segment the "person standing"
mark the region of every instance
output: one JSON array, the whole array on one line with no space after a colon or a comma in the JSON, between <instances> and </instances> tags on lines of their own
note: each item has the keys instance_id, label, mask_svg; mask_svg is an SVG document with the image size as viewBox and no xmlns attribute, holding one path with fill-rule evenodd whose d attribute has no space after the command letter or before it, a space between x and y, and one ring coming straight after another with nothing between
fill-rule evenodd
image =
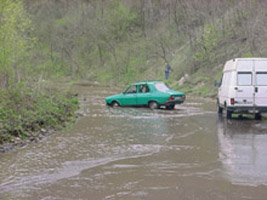
<instances>
[{"instance_id":1,"label":"person standing","mask_svg":"<svg viewBox=\"0 0 267 200\"><path fill-rule=\"evenodd\" d=\"M166 62L165 65L165 79L167 80L169 78L169 74L171 70L172 70L170 65Z\"/></svg>"}]
</instances>

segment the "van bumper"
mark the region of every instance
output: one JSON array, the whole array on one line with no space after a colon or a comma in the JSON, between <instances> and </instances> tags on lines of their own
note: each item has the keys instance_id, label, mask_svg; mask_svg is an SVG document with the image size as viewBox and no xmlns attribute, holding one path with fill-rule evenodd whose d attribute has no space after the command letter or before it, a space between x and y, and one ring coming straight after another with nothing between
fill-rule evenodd
<instances>
[{"instance_id":1,"label":"van bumper","mask_svg":"<svg viewBox=\"0 0 267 200\"><path fill-rule=\"evenodd\" d=\"M227 110L232 111L238 113L252 113L267 112L267 107L257 106L227 106Z\"/></svg>"}]
</instances>

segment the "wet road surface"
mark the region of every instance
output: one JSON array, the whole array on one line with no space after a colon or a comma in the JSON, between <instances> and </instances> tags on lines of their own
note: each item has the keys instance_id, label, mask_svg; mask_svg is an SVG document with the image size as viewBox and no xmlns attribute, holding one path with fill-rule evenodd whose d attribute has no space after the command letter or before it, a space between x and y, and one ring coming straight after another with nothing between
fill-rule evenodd
<instances>
[{"instance_id":1,"label":"wet road surface","mask_svg":"<svg viewBox=\"0 0 267 200\"><path fill-rule=\"evenodd\" d=\"M28 146L19 150L0 155L0 199L30 199L56 200L60 199L121 200L135 200L146 199L150 200L195 199L267 199L267 121L244 120L226 120L217 116L214 101L194 98L188 99L185 104L176 106L175 110L157 110L153 111L146 108L110 108L105 105L104 98L117 92L109 88L81 87L76 88L80 91L81 111L86 115L77 121L69 130L60 132L50 136L37 143Z\"/></svg>"}]
</instances>

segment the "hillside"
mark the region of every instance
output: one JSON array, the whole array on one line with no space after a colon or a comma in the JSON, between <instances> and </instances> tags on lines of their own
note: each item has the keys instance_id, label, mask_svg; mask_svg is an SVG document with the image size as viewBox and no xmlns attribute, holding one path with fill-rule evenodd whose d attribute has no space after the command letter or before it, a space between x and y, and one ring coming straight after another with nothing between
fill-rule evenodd
<instances>
[{"instance_id":1,"label":"hillside","mask_svg":"<svg viewBox=\"0 0 267 200\"><path fill-rule=\"evenodd\" d=\"M267 51L267 29L265 25L267 21L267 2L263 1L237 0L194 0L190 1L182 0L143 0L135 1L131 0L91 1L45 0L41 2L26 0L26 7L36 28L34 34L40 41L32 60L41 72L41 77L68 76L84 79L95 80L105 83L117 84L122 82L127 83L134 80L147 79L163 79L164 62L168 61L174 70L169 83L174 87L188 92L199 93L203 95L214 95L213 80L219 77L225 61L235 57L266 57ZM187 73L190 78L186 79L184 85L180 86L177 81Z\"/></svg>"},{"instance_id":2,"label":"hillside","mask_svg":"<svg viewBox=\"0 0 267 200\"><path fill-rule=\"evenodd\" d=\"M22 81L31 82L62 78L66 80L86 79L111 84L126 83L141 79L163 79L164 63L168 61L174 70L171 75L170 83L177 88L179 79L187 73L189 77L180 89L194 92L198 91L205 95L210 91L213 80L218 77L224 62L235 57L266 57L267 51L267 29L266 25L267 19L267 2L259 0L254 1L246 0L152 0L103 0L99 1L91 0L44 0L40 1L28 0L3 0L0 5L2 24L0 32L1 41L1 51L0 58L1 64L0 87L4 88Z\"/></svg>"}]
</instances>

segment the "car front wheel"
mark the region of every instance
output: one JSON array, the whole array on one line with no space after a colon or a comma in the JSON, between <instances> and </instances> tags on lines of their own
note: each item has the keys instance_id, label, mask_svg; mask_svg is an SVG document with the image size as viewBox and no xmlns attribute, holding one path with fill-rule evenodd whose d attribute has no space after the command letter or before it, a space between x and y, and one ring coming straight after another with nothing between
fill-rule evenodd
<instances>
[{"instance_id":1,"label":"car front wheel","mask_svg":"<svg viewBox=\"0 0 267 200\"><path fill-rule=\"evenodd\" d=\"M153 101L151 101L151 103L150 101L148 105L150 109L155 110L153 109L158 109L159 108L159 104L157 102Z\"/></svg>"},{"instance_id":2,"label":"car front wheel","mask_svg":"<svg viewBox=\"0 0 267 200\"><path fill-rule=\"evenodd\" d=\"M117 101L113 101L111 104L112 107L114 108L119 107L119 103Z\"/></svg>"}]
</instances>

